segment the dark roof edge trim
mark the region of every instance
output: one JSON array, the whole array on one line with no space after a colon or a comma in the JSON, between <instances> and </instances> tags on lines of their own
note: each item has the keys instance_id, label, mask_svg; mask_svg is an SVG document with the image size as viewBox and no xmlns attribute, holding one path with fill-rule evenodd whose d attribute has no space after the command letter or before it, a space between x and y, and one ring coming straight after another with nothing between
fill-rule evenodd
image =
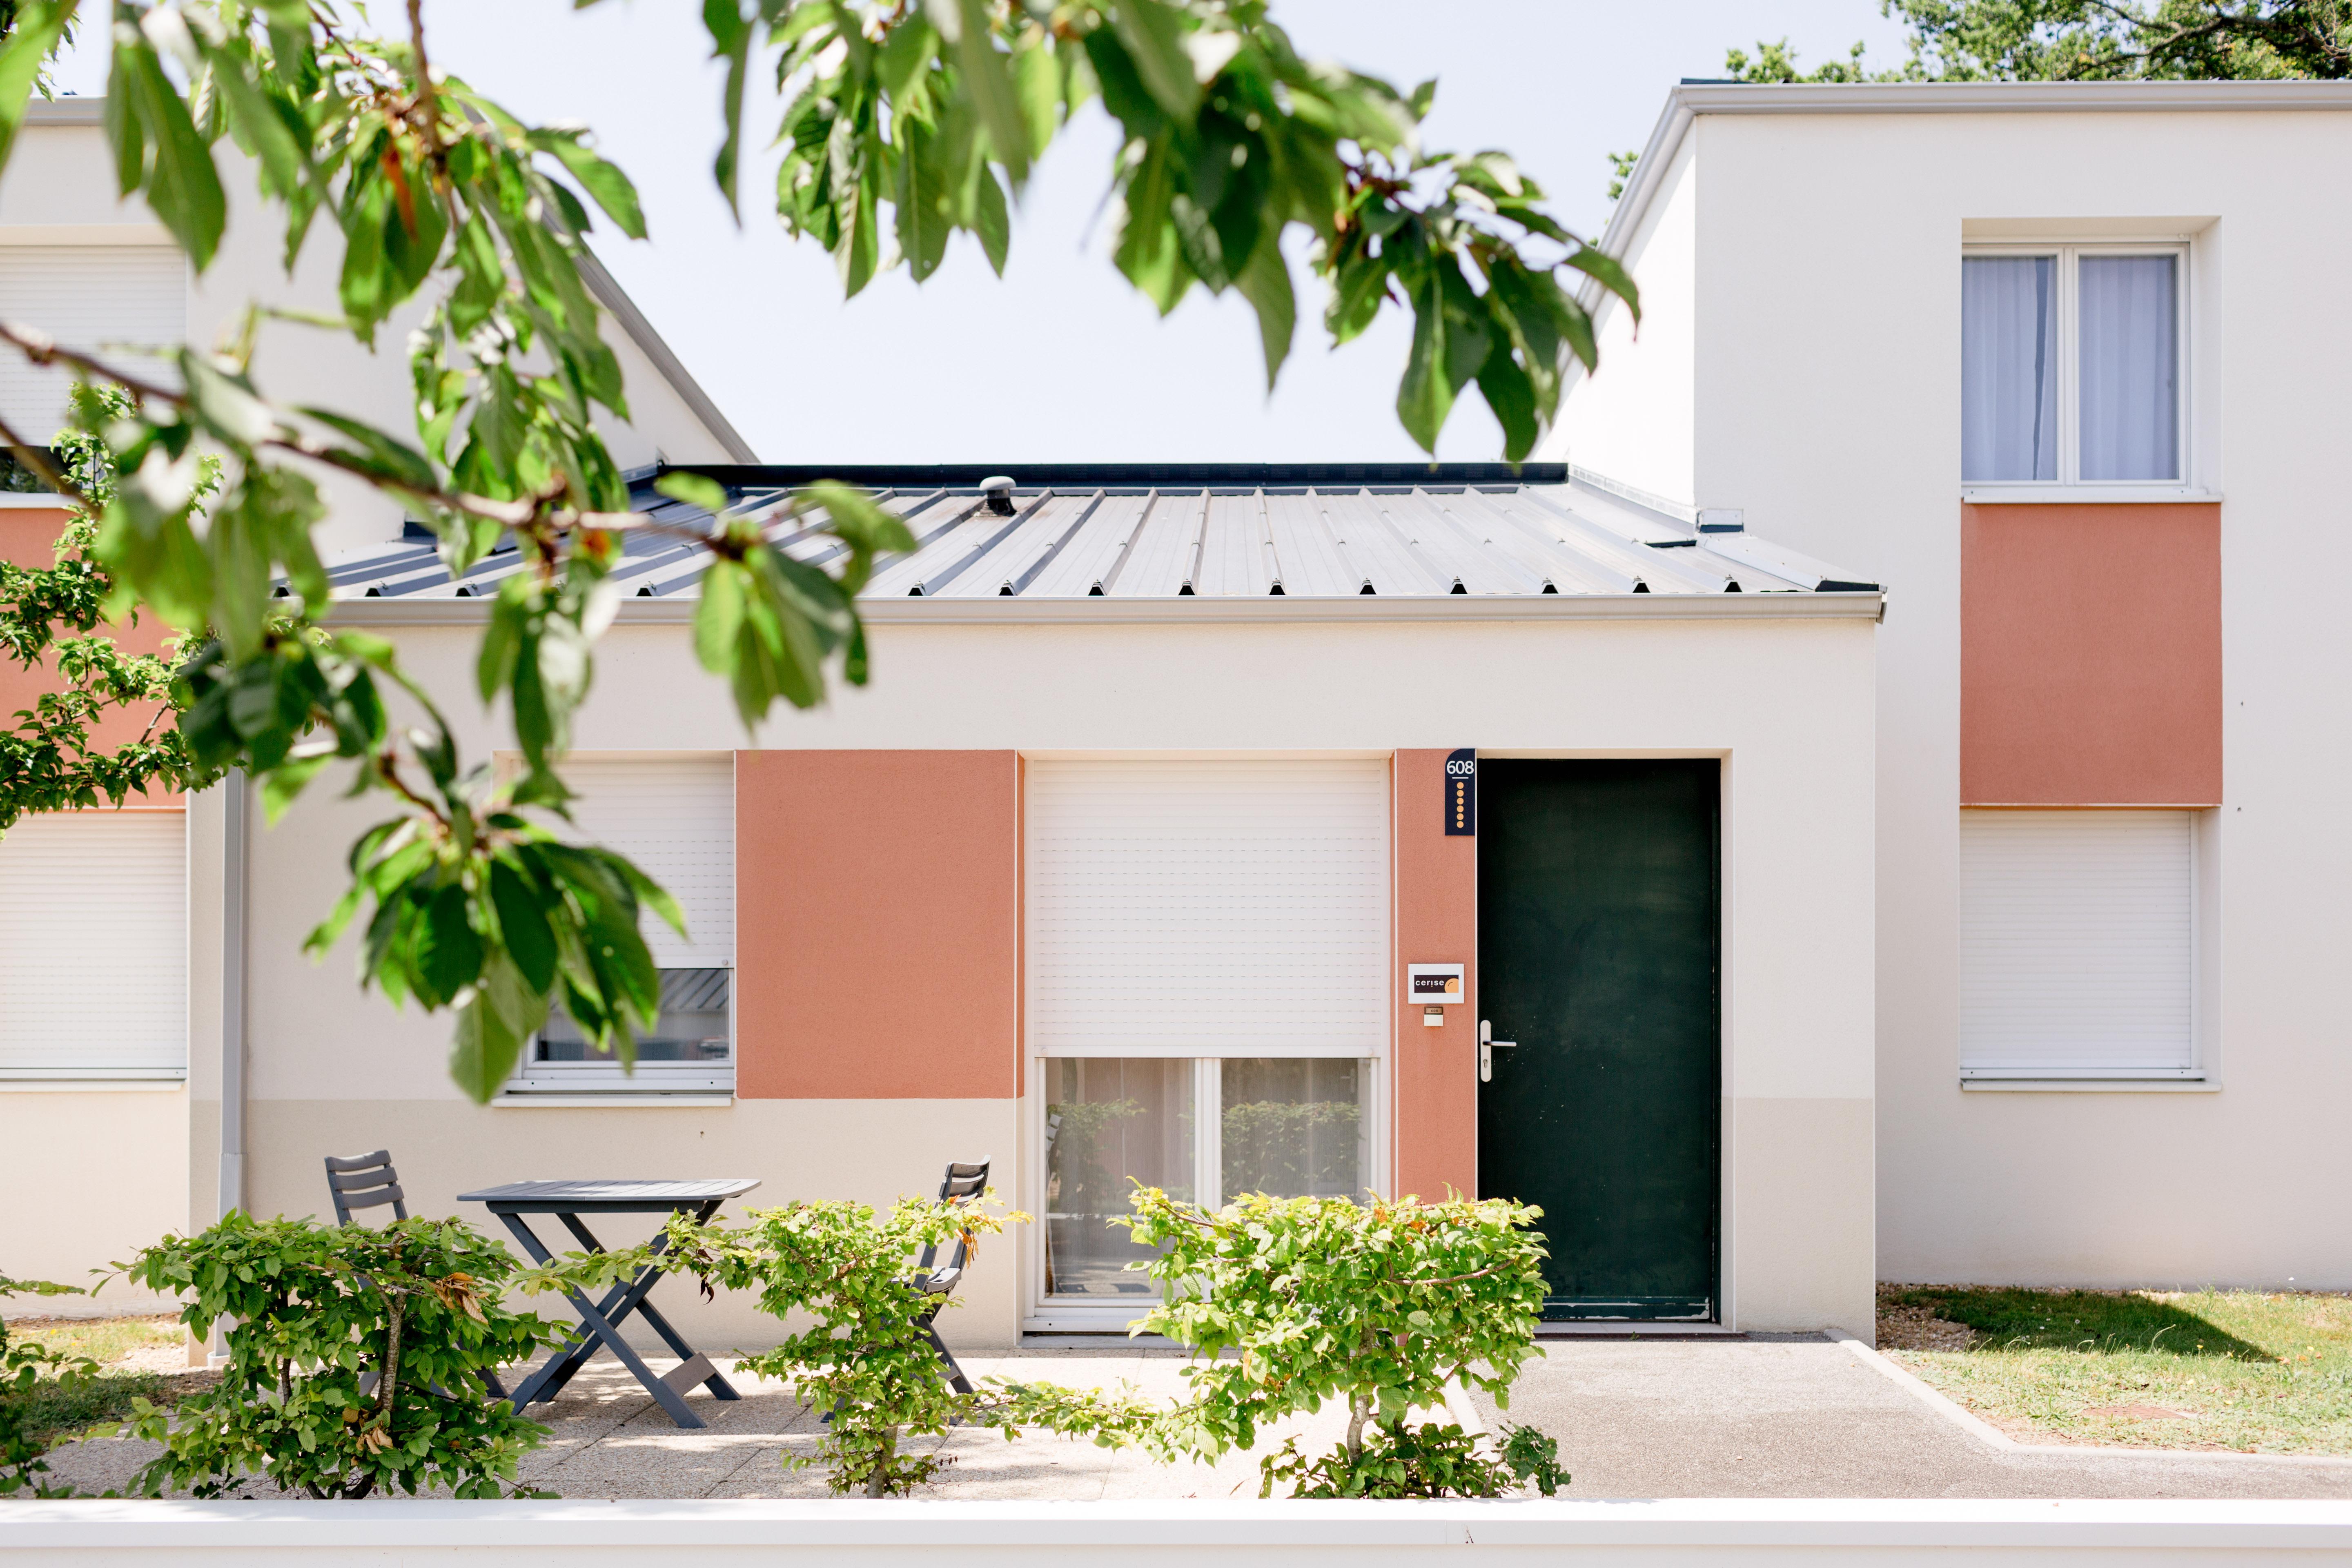
<instances>
[{"instance_id":1,"label":"dark roof edge trim","mask_svg":"<svg viewBox=\"0 0 2352 1568\"><path fill-rule=\"evenodd\" d=\"M1011 474L1021 489L1129 488L1192 489L1483 484L1565 484L1569 468L1564 462L1489 463L1362 462L1359 463L1010 463L998 459L972 464L814 464L664 465L664 470L691 471L734 489L790 488L828 479L871 489L976 489L981 479L996 474Z\"/></svg>"}]
</instances>

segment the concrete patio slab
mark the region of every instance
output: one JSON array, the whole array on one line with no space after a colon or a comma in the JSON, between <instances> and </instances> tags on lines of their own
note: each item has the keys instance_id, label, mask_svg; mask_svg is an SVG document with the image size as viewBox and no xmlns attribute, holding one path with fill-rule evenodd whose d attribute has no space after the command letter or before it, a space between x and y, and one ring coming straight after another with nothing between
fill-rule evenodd
<instances>
[{"instance_id":1,"label":"concrete patio slab","mask_svg":"<svg viewBox=\"0 0 2352 1568\"><path fill-rule=\"evenodd\" d=\"M2126 1454L1995 1448L1848 1348L1821 1336L1679 1341L1580 1339L1548 1342L1519 1379L1507 1413L1481 1396L1468 1403L1490 1427L1500 1418L1533 1423L1555 1436L1574 1479L1567 1498L2059 1498L2352 1499L2352 1465L2189 1453ZM598 1359L555 1402L532 1410L551 1432L521 1469L524 1482L577 1500L818 1500L828 1495L820 1468L784 1468L782 1457L814 1455L819 1417L781 1384L730 1372L743 1399L722 1403L698 1390L688 1404L709 1426L678 1430L617 1363ZM1009 1443L993 1430L961 1429L933 1447L951 1460L924 1495L947 1502L1241 1500L1257 1496L1259 1458L1297 1430L1311 1452L1339 1441L1346 1413L1329 1408L1263 1435L1256 1449L1212 1465L1159 1465L1145 1455L1033 1432ZM967 1372L1104 1387L1125 1382L1153 1396L1176 1397L1184 1390L1180 1354L1102 1347L963 1358ZM70 1444L50 1456L57 1478L89 1493L126 1486L153 1447L121 1439Z\"/></svg>"}]
</instances>

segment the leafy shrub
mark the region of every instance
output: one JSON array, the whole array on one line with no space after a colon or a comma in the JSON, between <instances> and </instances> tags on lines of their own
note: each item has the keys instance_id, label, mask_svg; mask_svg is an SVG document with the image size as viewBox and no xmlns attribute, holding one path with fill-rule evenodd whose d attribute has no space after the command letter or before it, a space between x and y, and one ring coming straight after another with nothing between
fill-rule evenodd
<instances>
[{"instance_id":1,"label":"leafy shrub","mask_svg":"<svg viewBox=\"0 0 2352 1568\"><path fill-rule=\"evenodd\" d=\"M482 1373L567 1338L572 1326L508 1310L499 1300L509 1281L541 1289L564 1280L590 1286L625 1263L573 1258L526 1274L504 1248L459 1221L409 1218L377 1230L360 1226L325 1227L310 1219L258 1221L235 1212L195 1237L168 1237L121 1267L128 1278L158 1292L188 1297L181 1319L201 1340L224 1320L228 1359L221 1384L165 1411L139 1399L126 1432L166 1446L137 1482L149 1496L178 1483L214 1498L252 1474L315 1498L352 1499L440 1484L463 1499L497 1497L514 1484L519 1458L543 1439L546 1429L489 1396Z\"/></svg>"},{"instance_id":2,"label":"leafy shrub","mask_svg":"<svg viewBox=\"0 0 2352 1568\"><path fill-rule=\"evenodd\" d=\"M1456 1425L1415 1420L1414 1413L1443 1408L1447 1382L1486 1391L1507 1408L1510 1383L1531 1354L1543 1297L1542 1238L1528 1227L1541 1211L1498 1200L1424 1202L1248 1195L1213 1214L1153 1189L1139 1189L1125 1224L1137 1243L1160 1249L1144 1268L1163 1285L1163 1301L1135 1326L1190 1345L1202 1359L1184 1370L1191 1397L1171 1407L1117 1394L1013 1383L992 1384L995 1416L1204 1460L1254 1446L1264 1426L1342 1400L1349 1415L1343 1446L1318 1458L1301 1455L1295 1438L1261 1461L1262 1496L1285 1484L1299 1495L1345 1497L1495 1496L1528 1480L1549 1493L1564 1480L1552 1440L1528 1427L1507 1428L1501 1453L1490 1454Z\"/></svg>"},{"instance_id":3,"label":"leafy shrub","mask_svg":"<svg viewBox=\"0 0 2352 1568\"><path fill-rule=\"evenodd\" d=\"M812 1323L769 1352L740 1361L748 1372L790 1381L803 1403L824 1405L831 1416L815 1456L784 1464L824 1464L831 1489L878 1497L905 1493L929 1479L947 1459L901 1451L910 1436L943 1436L952 1425L984 1418L979 1400L953 1390L924 1329L924 1316L939 1300L910 1289L918 1254L925 1247L975 1242L1028 1216L903 1197L886 1216L864 1204L839 1200L798 1203L751 1213L740 1229L672 1220L673 1264L730 1289L756 1289L761 1308L781 1320L806 1312Z\"/></svg>"},{"instance_id":4,"label":"leafy shrub","mask_svg":"<svg viewBox=\"0 0 2352 1568\"><path fill-rule=\"evenodd\" d=\"M85 1389L97 1375L98 1364L88 1357L66 1353L34 1340L11 1340L5 1321L0 1321L0 1497L28 1490L34 1498L61 1498L72 1495L71 1488L54 1488L41 1479L49 1469L43 1455L47 1445L35 1433L30 1417L37 1384L47 1379L70 1392ZM78 1288L44 1281L19 1281L0 1275L0 1296L81 1294Z\"/></svg>"}]
</instances>

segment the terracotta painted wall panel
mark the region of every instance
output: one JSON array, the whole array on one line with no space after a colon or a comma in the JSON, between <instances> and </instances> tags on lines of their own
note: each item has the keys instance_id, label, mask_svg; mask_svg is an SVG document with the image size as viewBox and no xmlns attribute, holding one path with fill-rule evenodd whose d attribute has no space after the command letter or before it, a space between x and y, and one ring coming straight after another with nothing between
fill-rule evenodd
<instances>
[{"instance_id":1,"label":"terracotta painted wall panel","mask_svg":"<svg viewBox=\"0 0 2352 1568\"><path fill-rule=\"evenodd\" d=\"M1444 834L1445 750L1397 751L1393 764L1396 954L1391 994L1397 998L1394 1062L1396 1149L1394 1192L1440 1199L1450 1185L1465 1195L1476 1194L1476 839ZM1433 1029L1423 1023L1423 1007L1403 1002L1408 963L1458 962L1465 963L1465 1003L1445 1008L1445 1026Z\"/></svg>"},{"instance_id":2,"label":"terracotta painted wall panel","mask_svg":"<svg viewBox=\"0 0 2352 1568\"><path fill-rule=\"evenodd\" d=\"M53 563L55 542L69 519L64 509L11 508L0 510L0 559L26 568L46 568ZM59 689L45 658L43 666L29 669L9 658L0 658L0 723L14 727L17 711L33 709L41 695ZM138 741L152 715L152 709L122 709L105 715L94 728L93 740L100 748L110 749ZM142 615L138 625L112 627L110 634L123 650L131 654L159 653L171 634L169 628L152 615ZM160 791L127 795L123 809L183 809L185 801L178 791Z\"/></svg>"},{"instance_id":3,"label":"terracotta painted wall panel","mask_svg":"<svg viewBox=\"0 0 2352 1568\"><path fill-rule=\"evenodd\" d=\"M738 1094L755 1099L1010 1099L1018 1094L1018 772L1013 751L752 751L737 754Z\"/></svg>"},{"instance_id":4,"label":"terracotta painted wall panel","mask_svg":"<svg viewBox=\"0 0 2352 1568\"><path fill-rule=\"evenodd\" d=\"M1961 793L1965 805L2218 805L2222 788L2220 508L2218 504L2004 505L1962 507Z\"/></svg>"}]
</instances>

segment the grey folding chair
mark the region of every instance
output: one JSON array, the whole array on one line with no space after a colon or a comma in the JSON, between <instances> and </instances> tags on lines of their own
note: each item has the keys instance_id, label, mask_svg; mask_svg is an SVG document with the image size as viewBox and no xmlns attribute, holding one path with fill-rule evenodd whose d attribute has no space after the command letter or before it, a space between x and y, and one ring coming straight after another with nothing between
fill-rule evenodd
<instances>
[{"instance_id":1,"label":"grey folding chair","mask_svg":"<svg viewBox=\"0 0 2352 1568\"><path fill-rule=\"evenodd\" d=\"M388 1151L379 1150L367 1154L345 1157L325 1156L324 1164L339 1226L352 1224L352 1211L391 1205L396 1219L407 1219L404 1191ZM492 1399L504 1399L507 1394L496 1373L485 1367L481 1375ZM363 1396L373 1393L378 1374L372 1370L362 1374L360 1391ZM447 1398L446 1391L435 1385L433 1392Z\"/></svg>"},{"instance_id":2,"label":"grey folding chair","mask_svg":"<svg viewBox=\"0 0 2352 1568\"><path fill-rule=\"evenodd\" d=\"M407 1219L404 1191L387 1149L351 1157L325 1156L324 1164L339 1226L352 1223L352 1211L391 1204L396 1219Z\"/></svg>"},{"instance_id":3,"label":"grey folding chair","mask_svg":"<svg viewBox=\"0 0 2352 1568\"><path fill-rule=\"evenodd\" d=\"M919 1322L940 1359L951 1386L959 1393L972 1393L971 1384L935 1330L935 1320L957 1287L968 1263L971 1248L965 1236L957 1236L943 1264L937 1259L938 1246L926 1247L917 1262L919 1274L909 1280L909 1286L928 1300ZM938 1196L940 1203L960 1207L976 1201L987 1189L992 1161L987 1158L973 1163L949 1163Z\"/></svg>"}]
</instances>

